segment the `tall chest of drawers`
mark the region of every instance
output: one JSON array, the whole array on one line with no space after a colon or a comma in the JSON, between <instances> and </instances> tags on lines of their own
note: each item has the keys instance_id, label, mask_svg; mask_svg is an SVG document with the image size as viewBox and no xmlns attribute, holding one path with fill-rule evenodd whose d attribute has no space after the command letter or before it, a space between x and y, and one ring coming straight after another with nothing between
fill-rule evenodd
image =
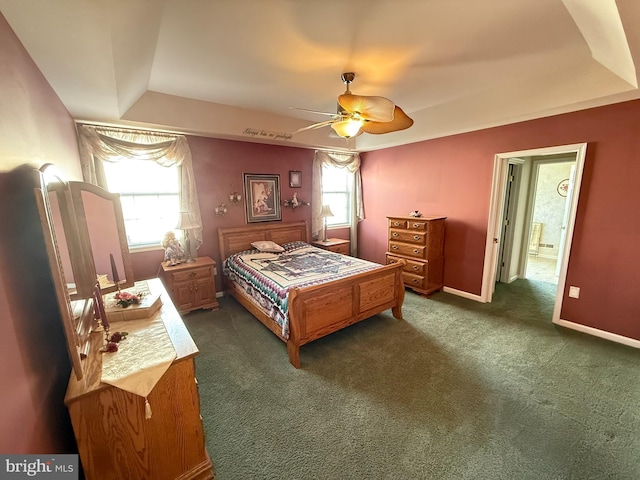
<instances>
[{"instance_id":1,"label":"tall chest of drawers","mask_svg":"<svg viewBox=\"0 0 640 480\"><path fill-rule=\"evenodd\" d=\"M443 288L443 283L445 221L446 217L442 216L420 217L394 217L388 217L388 250L386 254L386 263L389 264L404 260L403 278L405 286L423 295L428 295Z\"/></svg>"}]
</instances>

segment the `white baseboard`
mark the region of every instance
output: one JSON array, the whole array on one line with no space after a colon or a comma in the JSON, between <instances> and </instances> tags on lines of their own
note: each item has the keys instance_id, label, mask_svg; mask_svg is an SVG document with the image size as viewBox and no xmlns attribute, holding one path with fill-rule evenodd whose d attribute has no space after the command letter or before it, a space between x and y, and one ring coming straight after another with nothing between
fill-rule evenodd
<instances>
[{"instance_id":1,"label":"white baseboard","mask_svg":"<svg viewBox=\"0 0 640 480\"><path fill-rule=\"evenodd\" d=\"M618 343L619 343L636 348L640 348L640 340L634 339L598 329L580 324L561 319L559 319L553 322L553 323L561 326L595 336Z\"/></svg>"},{"instance_id":2,"label":"white baseboard","mask_svg":"<svg viewBox=\"0 0 640 480\"><path fill-rule=\"evenodd\" d=\"M446 286L442 288L444 292L459 296L465 298L483 303L484 303L480 295L477 295L455 289Z\"/></svg>"},{"instance_id":3,"label":"white baseboard","mask_svg":"<svg viewBox=\"0 0 640 480\"><path fill-rule=\"evenodd\" d=\"M561 319L552 322L560 326L598 337L635 348L640 348L640 340L638 340L598 329L580 324ZM448 287L443 287L444 292L463 297L472 300L484 303L481 296L458 290Z\"/></svg>"}]
</instances>

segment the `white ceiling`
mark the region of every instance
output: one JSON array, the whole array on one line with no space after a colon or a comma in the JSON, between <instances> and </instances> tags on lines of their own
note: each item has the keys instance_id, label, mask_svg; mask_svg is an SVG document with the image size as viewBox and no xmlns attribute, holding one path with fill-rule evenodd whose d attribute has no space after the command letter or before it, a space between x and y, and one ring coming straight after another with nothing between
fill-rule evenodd
<instances>
[{"instance_id":1,"label":"white ceiling","mask_svg":"<svg viewBox=\"0 0 640 480\"><path fill-rule=\"evenodd\" d=\"M640 2L636 0L77 0L0 0L0 10L59 97L77 121L133 125L221 138L318 148L370 150L638 98L636 65L640 59ZM409 130L382 135L363 135L349 141L332 136L330 128L306 131L289 138L278 136L328 118L289 107L336 112L336 97L345 90L339 74L352 70L357 76L350 88L354 94L388 96L416 121Z\"/></svg>"}]
</instances>

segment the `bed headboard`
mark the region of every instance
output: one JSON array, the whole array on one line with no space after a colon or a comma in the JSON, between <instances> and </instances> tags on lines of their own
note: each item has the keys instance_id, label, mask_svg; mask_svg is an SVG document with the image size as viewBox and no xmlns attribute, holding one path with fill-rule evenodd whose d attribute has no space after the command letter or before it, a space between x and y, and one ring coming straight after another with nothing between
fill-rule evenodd
<instances>
[{"instance_id":1,"label":"bed headboard","mask_svg":"<svg viewBox=\"0 0 640 480\"><path fill-rule=\"evenodd\" d=\"M225 228L219 228L218 231L221 261L223 261L231 255L235 253L253 248L251 242L269 240L279 244L297 241L309 242L309 238L307 222L302 222L280 223L271 223L251 225L241 227Z\"/></svg>"}]
</instances>

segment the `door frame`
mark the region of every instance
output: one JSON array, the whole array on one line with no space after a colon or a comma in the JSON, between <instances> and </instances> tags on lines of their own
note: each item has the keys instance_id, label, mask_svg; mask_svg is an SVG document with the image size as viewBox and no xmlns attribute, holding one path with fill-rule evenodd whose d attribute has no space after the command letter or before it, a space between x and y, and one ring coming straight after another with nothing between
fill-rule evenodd
<instances>
[{"instance_id":1,"label":"door frame","mask_svg":"<svg viewBox=\"0 0 640 480\"><path fill-rule=\"evenodd\" d=\"M487 303L491 302L496 278L496 272L501 240L501 228L507 181L507 176L509 160L514 157L521 157L573 153L576 157L575 179L570 200L570 210L566 233L566 240L563 251L554 310L552 321L559 321L560 311L564 296L567 269L571 248L579 195L586 155L587 143L581 143L502 153L495 154L488 222L481 296L481 301Z\"/></svg>"},{"instance_id":2,"label":"door frame","mask_svg":"<svg viewBox=\"0 0 640 480\"><path fill-rule=\"evenodd\" d=\"M526 159L522 158L510 158L506 164L507 174L505 186L505 201L503 205L507 207L501 211L503 225L499 226L504 234L504 239L500 242L497 254L496 265L496 281L500 281L504 283L509 283L516 279L511 277L511 273L510 269L512 265L514 252L514 239L517 230L521 230L518 225L518 213L522 208L521 195L523 168L526 163ZM522 248L516 249L518 260L518 265L522 263ZM518 267L518 275L522 268ZM513 181L509 182L511 176L513 177ZM509 223L505 226L504 224L505 220ZM509 195L508 204L506 195ZM510 267L505 271L506 266Z\"/></svg>"}]
</instances>

